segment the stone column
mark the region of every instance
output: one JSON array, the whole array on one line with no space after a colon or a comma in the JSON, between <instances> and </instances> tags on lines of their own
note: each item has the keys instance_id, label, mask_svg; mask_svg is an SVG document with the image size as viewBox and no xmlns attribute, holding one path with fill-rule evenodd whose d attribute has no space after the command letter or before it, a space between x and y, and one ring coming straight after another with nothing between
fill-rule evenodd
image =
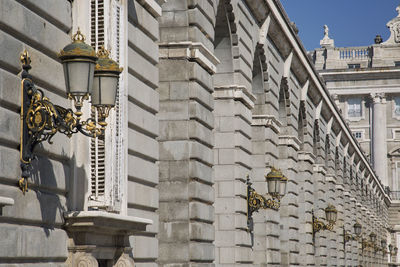
<instances>
[{"instance_id":1,"label":"stone column","mask_svg":"<svg viewBox=\"0 0 400 267\"><path fill-rule=\"evenodd\" d=\"M252 118L251 110L254 106L254 96L244 87L233 85L229 86L216 87L213 95L215 100L215 136L214 159L215 164L214 168L215 172L215 217L216 215L215 230L216 264L219 266L239 266L243 264L252 264L253 258L251 246L251 238L247 230L246 175L251 173L252 157L251 155L252 145L250 137L252 134L251 124ZM251 180L261 182L261 187L254 186L257 192L264 194L266 193L259 190L265 185L265 179L262 174L255 179ZM262 226L261 233L265 232L265 228ZM260 235L258 227L255 231ZM260 244L253 246L257 248Z\"/></svg>"},{"instance_id":2,"label":"stone column","mask_svg":"<svg viewBox=\"0 0 400 267\"><path fill-rule=\"evenodd\" d=\"M371 94L373 111L372 124L372 159L373 165L377 174L385 186L389 186L387 175L387 154L386 131L386 99L384 94Z\"/></svg>"}]
</instances>

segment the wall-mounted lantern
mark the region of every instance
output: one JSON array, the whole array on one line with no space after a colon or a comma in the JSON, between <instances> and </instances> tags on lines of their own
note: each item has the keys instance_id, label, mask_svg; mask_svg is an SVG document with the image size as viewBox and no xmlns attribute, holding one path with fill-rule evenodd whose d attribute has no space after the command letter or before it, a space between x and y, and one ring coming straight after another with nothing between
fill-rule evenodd
<instances>
[{"instance_id":1,"label":"wall-mounted lantern","mask_svg":"<svg viewBox=\"0 0 400 267\"><path fill-rule=\"evenodd\" d=\"M312 210L312 216L313 236L313 240L315 240L315 234L321 230L327 230L332 231L337 219L337 211L335 207L333 205L329 204L325 210L325 215L327 223L325 223L314 216L314 212Z\"/></svg>"},{"instance_id":2,"label":"wall-mounted lantern","mask_svg":"<svg viewBox=\"0 0 400 267\"><path fill-rule=\"evenodd\" d=\"M283 175L281 171L273 167L272 166L271 170L265 177L267 185L268 194L264 196L258 193L252 188L249 176L247 176L247 219L248 229L252 236L253 230L253 223L252 214L259 211L261 209L268 209L279 210L280 206L280 200L286 193L288 179Z\"/></svg>"},{"instance_id":3,"label":"wall-mounted lantern","mask_svg":"<svg viewBox=\"0 0 400 267\"><path fill-rule=\"evenodd\" d=\"M362 225L360 223L356 222L353 227L354 228L354 232L357 237L359 237L361 235L362 229Z\"/></svg>"},{"instance_id":4,"label":"wall-mounted lantern","mask_svg":"<svg viewBox=\"0 0 400 267\"><path fill-rule=\"evenodd\" d=\"M109 54L103 47L96 53L92 47L84 42L85 38L78 29L77 33L72 36L72 44L68 44L58 55L63 65L67 96L74 101L75 110L55 105L45 96L43 91L36 87L29 72L31 60L26 49L21 57L23 71L21 75L21 108L20 112L21 122L20 153L22 176L18 183L24 194L27 190L31 162L35 157L33 151L36 145L44 141L51 144L53 136L58 132L62 133L70 137L74 134L79 132L89 137L95 138L105 134L106 121L110 110L115 104L119 74L123 71L116 62L109 58ZM81 121L83 102L91 97L92 104L97 110L98 115L96 119L89 117L86 121Z\"/></svg>"}]
</instances>

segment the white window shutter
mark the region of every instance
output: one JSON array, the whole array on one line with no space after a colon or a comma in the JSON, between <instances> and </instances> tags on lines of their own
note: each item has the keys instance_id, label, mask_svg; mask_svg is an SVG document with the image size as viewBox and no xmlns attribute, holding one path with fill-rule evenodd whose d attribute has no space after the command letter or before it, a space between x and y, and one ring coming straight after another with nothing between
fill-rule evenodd
<instances>
[{"instance_id":1,"label":"white window shutter","mask_svg":"<svg viewBox=\"0 0 400 267\"><path fill-rule=\"evenodd\" d=\"M124 93L123 82L124 77L121 72L115 108L110 113L106 130L105 139L99 138L93 138L91 142L91 189L89 203L89 207L93 209L104 209L113 212L118 212L121 210L122 192L122 184L125 176L124 165L123 163L125 159L123 133L124 112L123 97ZM91 0L91 45L97 50L102 46L111 51L111 57L121 65L123 43L121 31L122 27L123 19L121 19L123 6L121 5L119 0ZM97 118L96 112L93 108L92 113L93 119Z\"/></svg>"}]
</instances>

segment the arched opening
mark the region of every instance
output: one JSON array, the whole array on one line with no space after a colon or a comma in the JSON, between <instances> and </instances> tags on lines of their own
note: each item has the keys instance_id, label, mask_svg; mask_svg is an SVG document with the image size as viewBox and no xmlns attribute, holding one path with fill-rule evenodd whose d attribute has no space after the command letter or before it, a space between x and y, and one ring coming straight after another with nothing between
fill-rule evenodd
<instances>
[{"instance_id":1,"label":"arched opening","mask_svg":"<svg viewBox=\"0 0 400 267\"><path fill-rule=\"evenodd\" d=\"M279 97L279 119L282 124L283 128L287 126L287 122L288 108L290 107L289 98L289 88L288 81L287 77L282 77L280 86Z\"/></svg>"},{"instance_id":2,"label":"arched opening","mask_svg":"<svg viewBox=\"0 0 400 267\"><path fill-rule=\"evenodd\" d=\"M313 154L316 156L318 156L319 147L320 143L320 133L319 126L319 122L316 118L316 120L314 120L313 139Z\"/></svg>"},{"instance_id":3,"label":"arched opening","mask_svg":"<svg viewBox=\"0 0 400 267\"><path fill-rule=\"evenodd\" d=\"M262 49L257 47L256 50L254 57L253 63L252 78L252 91L255 95L264 93L264 89L263 68L263 62L261 61L260 50Z\"/></svg>"},{"instance_id":4,"label":"arched opening","mask_svg":"<svg viewBox=\"0 0 400 267\"><path fill-rule=\"evenodd\" d=\"M298 119L298 138L300 142L300 150L303 150L304 146L304 139L306 123L306 115L305 106L305 102L303 99L301 102L300 100L300 105Z\"/></svg>"},{"instance_id":5,"label":"arched opening","mask_svg":"<svg viewBox=\"0 0 400 267\"><path fill-rule=\"evenodd\" d=\"M233 63L231 35L230 31L230 27L226 11L225 1L219 1L217 12L216 21L215 31L214 46L214 53L216 57L221 61L217 66L217 73L213 76L214 82L214 87L221 86L225 86L233 83Z\"/></svg>"}]
</instances>

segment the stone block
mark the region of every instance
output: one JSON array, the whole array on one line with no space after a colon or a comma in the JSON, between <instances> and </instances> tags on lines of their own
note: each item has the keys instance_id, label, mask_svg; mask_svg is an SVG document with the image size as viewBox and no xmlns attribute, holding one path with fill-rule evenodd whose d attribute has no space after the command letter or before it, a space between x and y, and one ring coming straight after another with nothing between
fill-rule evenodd
<instances>
[{"instance_id":1,"label":"stone block","mask_svg":"<svg viewBox=\"0 0 400 267\"><path fill-rule=\"evenodd\" d=\"M167 120L188 120L189 118L189 106L187 102L185 101L162 101L164 102L160 102L160 112L158 115L160 121Z\"/></svg>"},{"instance_id":2,"label":"stone block","mask_svg":"<svg viewBox=\"0 0 400 267\"><path fill-rule=\"evenodd\" d=\"M190 101L189 104L189 115L190 119L193 119L198 121L203 124L207 127L211 129L215 128L214 127L214 120L213 113L209 110L204 107L201 103L194 101Z\"/></svg>"},{"instance_id":3,"label":"stone block","mask_svg":"<svg viewBox=\"0 0 400 267\"><path fill-rule=\"evenodd\" d=\"M175 10L170 12L168 11L163 12L162 16L159 19L159 23L161 28L178 28L188 26L188 9L187 11L186 8L182 10Z\"/></svg>"},{"instance_id":4,"label":"stone block","mask_svg":"<svg viewBox=\"0 0 400 267\"><path fill-rule=\"evenodd\" d=\"M172 100L189 100L189 91L190 85L189 87L190 82L186 81L175 81L169 83L169 99Z\"/></svg>"},{"instance_id":5,"label":"stone block","mask_svg":"<svg viewBox=\"0 0 400 267\"><path fill-rule=\"evenodd\" d=\"M128 205L131 204L148 207L149 208L156 209L158 208L159 198L158 189L145 185L133 182L128 182L128 193L129 191L127 202L128 200Z\"/></svg>"},{"instance_id":6,"label":"stone block","mask_svg":"<svg viewBox=\"0 0 400 267\"><path fill-rule=\"evenodd\" d=\"M235 146L235 142L232 140L235 140L235 133L233 132L225 132L219 133L221 132L217 132L213 135L215 135L215 147L213 148L231 148Z\"/></svg>"},{"instance_id":7,"label":"stone block","mask_svg":"<svg viewBox=\"0 0 400 267\"><path fill-rule=\"evenodd\" d=\"M242 133L250 138L251 137L252 129L252 128L249 122L244 120L242 117L236 116L235 119L235 130L240 130Z\"/></svg>"},{"instance_id":8,"label":"stone block","mask_svg":"<svg viewBox=\"0 0 400 267\"><path fill-rule=\"evenodd\" d=\"M42 49L50 52L53 57L67 44L70 42L68 35L61 30L50 23L27 8L15 1L3 2L0 14L0 20L3 25L6 25L11 32L16 32L28 39L28 43L42 46ZM70 9L68 5L64 5L68 8L64 10L65 17L69 15ZM16 17L21 18L18 22L14 21Z\"/></svg>"},{"instance_id":9,"label":"stone block","mask_svg":"<svg viewBox=\"0 0 400 267\"><path fill-rule=\"evenodd\" d=\"M219 164L231 164L235 163L235 157L236 149L218 149L218 160Z\"/></svg>"},{"instance_id":10,"label":"stone block","mask_svg":"<svg viewBox=\"0 0 400 267\"><path fill-rule=\"evenodd\" d=\"M40 155L37 155L37 159L32 162L32 175L29 182L34 184L40 187L52 190L59 190L66 191L69 187L70 170L70 166L61 162L44 157ZM0 176L12 183L16 183L21 172L19 164L19 151L5 147L0 146Z\"/></svg>"},{"instance_id":11,"label":"stone block","mask_svg":"<svg viewBox=\"0 0 400 267\"><path fill-rule=\"evenodd\" d=\"M136 156L130 155L128 155L128 162L127 166L128 170L128 175L130 179L134 178L136 180L144 181L148 183L157 184L158 184L159 176L159 166L156 164Z\"/></svg>"},{"instance_id":12,"label":"stone block","mask_svg":"<svg viewBox=\"0 0 400 267\"><path fill-rule=\"evenodd\" d=\"M190 258L191 261L213 261L215 257L214 252L215 246L211 243L206 243L190 242L189 248Z\"/></svg>"},{"instance_id":13,"label":"stone block","mask_svg":"<svg viewBox=\"0 0 400 267\"><path fill-rule=\"evenodd\" d=\"M163 222L172 222L182 220L188 220L189 218L189 203L185 202L181 202L175 203L172 205L168 202L160 202L159 205L159 211L160 221Z\"/></svg>"},{"instance_id":14,"label":"stone block","mask_svg":"<svg viewBox=\"0 0 400 267\"><path fill-rule=\"evenodd\" d=\"M153 224L147 226L146 231L148 233L154 233L154 234L158 233L159 229L159 216L153 211L146 210L137 208L128 207L127 211L127 215L130 216L138 217L152 220L153 222Z\"/></svg>"},{"instance_id":15,"label":"stone block","mask_svg":"<svg viewBox=\"0 0 400 267\"><path fill-rule=\"evenodd\" d=\"M234 264L235 262L235 248L233 247L220 247L219 249L219 253L220 263L223 264Z\"/></svg>"},{"instance_id":16,"label":"stone block","mask_svg":"<svg viewBox=\"0 0 400 267\"><path fill-rule=\"evenodd\" d=\"M128 73L128 98L131 102L133 98L135 103L136 102L140 103L141 107L147 110L152 113L158 112L159 108L159 93L151 87L143 82L133 75ZM130 116L135 115L130 113Z\"/></svg>"},{"instance_id":17,"label":"stone block","mask_svg":"<svg viewBox=\"0 0 400 267\"><path fill-rule=\"evenodd\" d=\"M135 66L129 66L129 73L130 73L145 83L150 85L152 88L156 88L158 84L159 78L159 74L158 76L159 69L145 58L137 52L131 48L128 48L128 62L135 62ZM139 66L141 67L136 67Z\"/></svg>"},{"instance_id":18,"label":"stone block","mask_svg":"<svg viewBox=\"0 0 400 267\"><path fill-rule=\"evenodd\" d=\"M211 224L214 220L214 207L210 205L204 203L198 202L190 202L189 205L189 216L191 220L198 220L202 221L211 222Z\"/></svg>"},{"instance_id":19,"label":"stone block","mask_svg":"<svg viewBox=\"0 0 400 267\"><path fill-rule=\"evenodd\" d=\"M157 55L159 51L158 46L147 34L138 28L133 25L129 23L128 24L128 42L129 46L136 50L137 50L144 54L149 58L150 58L153 64L157 63L159 59Z\"/></svg>"},{"instance_id":20,"label":"stone block","mask_svg":"<svg viewBox=\"0 0 400 267\"><path fill-rule=\"evenodd\" d=\"M246 198L247 196L247 187L246 183L242 182L243 181L236 180L234 183L234 192L236 196L240 196Z\"/></svg>"},{"instance_id":21,"label":"stone block","mask_svg":"<svg viewBox=\"0 0 400 267\"><path fill-rule=\"evenodd\" d=\"M218 195L216 195L220 198L230 197L231 198L235 197L235 181L220 181L222 182L217 182L218 188Z\"/></svg>"},{"instance_id":22,"label":"stone block","mask_svg":"<svg viewBox=\"0 0 400 267\"><path fill-rule=\"evenodd\" d=\"M193 9L189 9L188 12L188 20L189 24L196 25L200 28L201 28L203 33L211 39L213 40L214 34L214 25L209 20L207 16L206 17L204 12L203 14L200 9L198 9L196 5Z\"/></svg>"},{"instance_id":23,"label":"stone block","mask_svg":"<svg viewBox=\"0 0 400 267\"><path fill-rule=\"evenodd\" d=\"M219 230L234 230L235 228L235 215L231 213L223 214L218 214L218 212L216 212L216 217L218 217L218 224L216 224L216 229Z\"/></svg>"},{"instance_id":24,"label":"stone block","mask_svg":"<svg viewBox=\"0 0 400 267\"><path fill-rule=\"evenodd\" d=\"M191 230L190 222L189 224L187 220L182 222L161 222L160 225L160 230L158 236L159 239L164 243L168 243L179 242L184 243L188 241L189 241L189 234L191 234L190 228Z\"/></svg>"},{"instance_id":25,"label":"stone block","mask_svg":"<svg viewBox=\"0 0 400 267\"><path fill-rule=\"evenodd\" d=\"M218 247L233 247L235 244L235 234L236 230L230 230L228 231L216 231L215 234L215 246Z\"/></svg>"},{"instance_id":26,"label":"stone block","mask_svg":"<svg viewBox=\"0 0 400 267\"><path fill-rule=\"evenodd\" d=\"M41 227L17 225L14 224L2 223L0 230L0 238L3 242L0 242L0 257L5 263L14 260L34 259L44 259L49 258L53 259L57 258L66 260L68 255L67 245L68 243L68 237L65 231L57 228L51 229Z\"/></svg>"},{"instance_id":27,"label":"stone block","mask_svg":"<svg viewBox=\"0 0 400 267\"><path fill-rule=\"evenodd\" d=\"M240 229L247 229L247 215L245 214L236 214L234 220L235 228ZM246 210L247 212L247 209Z\"/></svg>"},{"instance_id":28,"label":"stone block","mask_svg":"<svg viewBox=\"0 0 400 267\"><path fill-rule=\"evenodd\" d=\"M165 262L176 262L189 261L190 259L188 247L190 245L187 243L160 243L159 246L159 257L158 259L160 263ZM177 265L173 265L171 266L175 266Z\"/></svg>"},{"instance_id":29,"label":"stone block","mask_svg":"<svg viewBox=\"0 0 400 267\"><path fill-rule=\"evenodd\" d=\"M213 183L214 180L213 169L209 166L199 161L195 160L190 160L189 163L189 177L191 178L195 178L207 183Z\"/></svg>"},{"instance_id":30,"label":"stone block","mask_svg":"<svg viewBox=\"0 0 400 267\"><path fill-rule=\"evenodd\" d=\"M217 198L214 204L216 214L234 214L235 212L235 198Z\"/></svg>"},{"instance_id":31,"label":"stone block","mask_svg":"<svg viewBox=\"0 0 400 267\"><path fill-rule=\"evenodd\" d=\"M132 127L139 128L141 131L146 132L147 135L154 136L158 136L159 132L159 124L158 120L155 115L130 102L128 102L128 114L132 114L128 118L128 125L129 123L131 128Z\"/></svg>"},{"instance_id":32,"label":"stone block","mask_svg":"<svg viewBox=\"0 0 400 267\"><path fill-rule=\"evenodd\" d=\"M235 244L238 246L251 246L251 239L250 235L247 231L243 230L238 230L236 231L235 232Z\"/></svg>"},{"instance_id":33,"label":"stone block","mask_svg":"<svg viewBox=\"0 0 400 267\"><path fill-rule=\"evenodd\" d=\"M252 249L248 247L235 247L235 262L251 262L252 260Z\"/></svg>"},{"instance_id":34,"label":"stone block","mask_svg":"<svg viewBox=\"0 0 400 267\"><path fill-rule=\"evenodd\" d=\"M214 241L215 237L215 233L214 226L210 224L199 222L191 222L189 228L189 235L191 240L200 240L209 242L210 241Z\"/></svg>"},{"instance_id":35,"label":"stone block","mask_svg":"<svg viewBox=\"0 0 400 267\"><path fill-rule=\"evenodd\" d=\"M161 121L159 122L160 132L160 137L157 139L160 141L164 141L183 140L188 140L189 138L189 131L193 131L189 125L190 122L184 120L181 120L177 121Z\"/></svg>"},{"instance_id":36,"label":"stone block","mask_svg":"<svg viewBox=\"0 0 400 267\"><path fill-rule=\"evenodd\" d=\"M157 141L157 140L144 134L132 129L128 129L128 149L136 154L140 154L155 161L156 160L158 160L159 156L159 145ZM160 157L162 149L160 145L160 147Z\"/></svg>"},{"instance_id":37,"label":"stone block","mask_svg":"<svg viewBox=\"0 0 400 267\"><path fill-rule=\"evenodd\" d=\"M12 198L15 202L13 206L8 206L3 209L3 218L13 218L13 220L17 220L21 223L39 223L47 228L41 230L43 231L49 231L49 229L60 227L63 223L62 212L68 209L65 196L40 191L37 192L30 190L23 195L18 187L0 184L0 195L6 197Z\"/></svg>"},{"instance_id":38,"label":"stone block","mask_svg":"<svg viewBox=\"0 0 400 267\"><path fill-rule=\"evenodd\" d=\"M235 172L234 165L215 165L214 168L215 181L229 181L233 180L235 176Z\"/></svg>"},{"instance_id":39,"label":"stone block","mask_svg":"<svg viewBox=\"0 0 400 267\"><path fill-rule=\"evenodd\" d=\"M196 120L190 120L189 123L189 130L188 128L189 134L189 138L192 139L198 140L205 143L210 146L213 146L214 142L214 135L212 134L212 130Z\"/></svg>"},{"instance_id":40,"label":"stone block","mask_svg":"<svg viewBox=\"0 0 400 267\"><path fill-rule=\"evenodd\" d=\"M155 18L141 5L135 1L134 3L135 5L136 16L137 20L134 22L141 26L141 28L145 29L146 33L149 37L155 41L159 40L159 24L156 18Z\"/></svg>"},{"instance_id":41,"label":"stone block","mask_svg":"<svg viewBox=\"0 0 400 267\"><path fill-rule=\"evenodd\" d=\"M188 28L188 39L191 41L195 42L199 42L203 44L207 49L211 51L214 49L214 45L212 39L201 31L199 28L193 25Z\"/></svg>"},{"instance_id":42,"label":"stone block","mask_svg":"<svg viewBox=\"0 0 400 267\"><path fill-rule=\"evenodd\" d=\"M160 196L160 201L183 201L188 200L189 194L189 190L188 183L185 181L162 181L164 182L160 182L159 190Z\"/></svg>"},{"instance_id":43,"label":"stone block","mask_svg":"<svg viewBox=\"0 0 400 267\"><path fill-rule=\"evenodd\" d=\"M213 112L215 117L224 117L222 118L219 119L222 120L229 119L229 118L234 116L234 101L231 99L216 99L214 103L215 107L214 108L214 112ZM235 129L231 127L230 126L232 132ZM225 131L221 129L222 133L223 132ZM224 118L225 117L227 117L229 117L228 118Z\"/></svg>"},{"instance_id":44,"label":"stone block","mask_svg":"<svg viewBox=\"0 0 400 267\"><path fill-rule=\"evenodd\" d=\"M214 99L211 93L208 89L209 88L204 87L200 84L196 82L189 82L189 95L190 99L196 100L197 102L201 103L207 108L210 110L214 110Z\"/></svg>"},{"instance_id":45,"label":"stone block","mask_svg":"<svg viewBox=\"0 0 400 267\"><path fill-rule=\"evenodd\" d=\"M214 202L214 189L209 185L205 185L205 184L194 181L193 181L189 183L188 190L188 195L189 199L193 199L200 200L205 202L212 203Z\"/></svg>"},{"instance_id":46,"label":"stone block","mask_svg":"<svg viewBox=\"0 0 400 267\"><path fill-rule=\"evenodd\" d=\"M131 236L130 239L130 244L132 248L133 246L133 253L135 260L142 259L147 259L154 258L154 259L158 257L158 242L157 238L153 237L143 236Z\"/></svg>"}]
</instances>

